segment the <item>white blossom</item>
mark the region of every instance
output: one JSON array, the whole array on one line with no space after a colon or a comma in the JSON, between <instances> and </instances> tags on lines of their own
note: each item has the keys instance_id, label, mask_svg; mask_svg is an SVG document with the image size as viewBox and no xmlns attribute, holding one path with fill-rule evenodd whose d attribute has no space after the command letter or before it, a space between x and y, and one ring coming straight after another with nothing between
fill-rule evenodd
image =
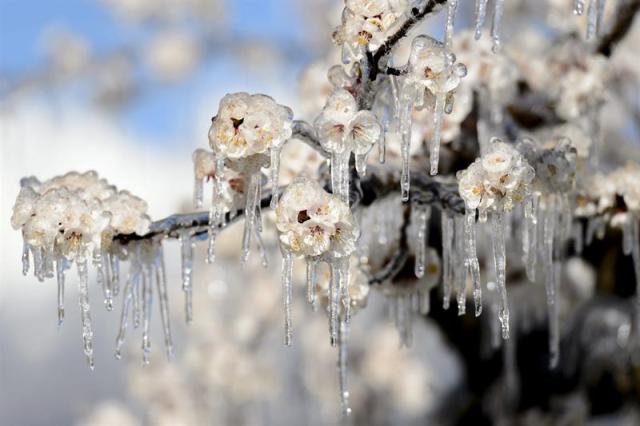
<instances>
[{"instance_id":1,"label":"white blossom","mask_svg":"<svg viewBox=\"0 0 640 426\"><path fill-rule=\"evenodd\" d=\"M523 201L531 191L531 183L534 177L534 170L517 150L511 146L498 140L494 140L491 144L487 154L477 159L465 170L458 172L457 176L460 194L464 200L468 209L478 209L482 214L490 210L495 211L510 211L517 204Z\"/></svg>"},{"instance_id":2,"label":"white blossom","mask_svg":"<svg viewBox=\"0 0 640 426\"><path fill-rule=\"evenodd\" d=\"M73 172L41 182L34 178L24 179L14 207L11 222L14 229L22 229L25 241L35 247L42 247L52 250L54 246L59 247L66 256L73 257L90 244L95 248L101 248L103 238L115 234L145 234L148 230L150 220L146 213L147 203L126 191L118 191L105 180L99 178L95 172L91 171L83 174Z\"/></svg>"},{"instance_id":3,"label":"white blossom","mask_svg":"<svg viewBox=\"0 0 640 426\"><path fill-rule=\"evenodd\" d=\"M365 110L358 111L358 107L355 99L347 90L338 89L329 98L322 112L315 122L321 144L325 150L334 153L353 152L357 154L365 154L369 152L374 144L380 139L383 130L376 117L371 111Z\"/></svg>"},{"instance_id":4,"label":"white blossom","mask_svg":"<svg viewBox=\"0 0 640 426\"><path fill-rule=\"evenodd\" d=\"M423 87L432 95L447 94L454 91L460 84L462 79L467 73L465 65L461 63L456 63L455 55L449 52L449 58L445 58L445 46L440 42L428 36L417 36L414 40L413 39L408 65L409 72L406 78L408 83Z\"/></svg>"},{"instance_id":5,"label":"white blossom","mask_svg":"<svg viewBox=\"0 0 640 426\"><path fill-rule=\"evenodd\" d=\"M408 12L410 5L409 0L346 0L342 16L342 23L334 32L334 40L337 44L347 48L354 57L354 59L358 59L362 49L375 50L404 23L404 15Z\"/></svg>"},{"instance_id":6,"label":"white blossom","mask_svg":"<svg viewBox=\"0 0 640 426\"><path fill-rule=\"evenodd\" d=\"M252 95L242 92L227 95L221 100L217 116L212 119L212 123L209 133L209 143L214 152L223 157L233 159L242 159L258 154L265 154L271 148L276 148L282 145L292 134L292 121L293 113L289 108L278 104L269 96L258 94Z\"/></svg>"},{"instance_id":7,"label":"white blossom","mask_svg":"<svg viewBox=\"0 0 640 426\"><path fill-rule=\"evenodd\" d=\"M349 206L341 201L335 196L326 192L316 181L304 178L300 178L286 188L276 209L276 226L280 234L280 240L284 247L295 255L312 256L318 256L328 254L338 257L348 256L354 251L359 232Z\"/></svg>"},{"instance_id":8,"label":"white blossom","mask_svg":"<svg viewBox=\"0 0 640 426\"><path fill-rule=\"evenodd\" d=\"M573 189L576 177L576 160L577 154L575 149L568 138L561 137L551 139L548 144L549 148L540 145L534 140L530 138L524 138L518 143L517 148L524 156L529 164L535 169L535 177L533 183L536 190L544 194L553 193L567 193Z\"/></svg>"}]
</instances>

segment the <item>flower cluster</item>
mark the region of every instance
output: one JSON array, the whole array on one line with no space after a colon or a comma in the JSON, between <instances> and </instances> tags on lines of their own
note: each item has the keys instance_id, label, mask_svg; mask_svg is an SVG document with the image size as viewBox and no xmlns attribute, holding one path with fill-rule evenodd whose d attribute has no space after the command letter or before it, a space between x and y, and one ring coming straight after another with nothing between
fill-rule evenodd
<instances>
[{"instance_id":1,"label":"flower cluster","mask_svg":"<svg viewBox=\"0 0 640 426\"><path fill-rule=\"evenodd\" d=\"M359 235L359 230L349 207L335 196L326 192L316 181L300 177L285 190L276 209L276 226L280 234L280 240L286 250L293 254L313 257L328 254L337 257L349 256L355 249L355 245Z\"/></svg>"},{"instance_id":2,"label":"flower cluster","mask_svg":"<svg viewBox=\"0 0 640 426\"><path fill-rule=\"evenodd\" d=\"M372 147L380 138L382 134L382 128L376 117L371 111L365 110L358 111L358 106L354 97L347 90L338 89L329 98L320 116L316 119L315 124L322 147L329 152L337 154L351 152L361 155L368 153Z\"/></svg>"},{"instance_id":3,"label":"flower cluster","mask_svg":"<svg viewBox=\"0 0 640 426\"><path fill-rule=\"evenodd\" d=\"M629 163L625 166L617 169L610 174L610 178L613 182L617 194L622 197L627 208L630 211L640 212L640 166L636 163Z\"/></svg>"},{"instance_id":4,"label":"flower cluster","mask_svg":"<svg viewBox=\"0 0 640 426\"><path fill-rule=\"evenodd\" d=\"M33 177L25 179L21 182L22 187L14 206L11 221L13 228L22 230L26 243L32 246L53 250L55 245L65 256L73 257L90 244L95 248L101 247L103 240L110 241L108 237L114 234L146 234L151 221L146 213L148 205L141 199L134 196L127 191L119 191L105 180L99 178L95 172L91 171L81 174L73 172L42 182Z\"/></svg>"},{"instance_id":5,"label":"flower cluster","mask_svg":"<svg viewBox=\"0 0 640 426\"><path fill-rule=\"evenodd\" d=\"M548 55L539 60L538 65L533 67L525 67L524 70L531 69L531 74L524 72L527 83L533 88L548 94L555 102L555 111L562 119L571 120L579 118L592 111L603 103L605 99L605 88L607 77L606 59L600 55L590 53L584 45L573 40L558 45L549 51Z\"/></svg>"},{"instance_id":6,"label":"flower cluster","mask_svg":"<svg viewBox=\"0 0 640 426\"><path fill-rule=\"evenodd\" d=\"M531 191L531 184L535 175L534 170L520 153L510 145L494 139L491 144L487 154L477 159L465 170L458 172L459 191L466 204L467 209L478 209L482 217L489 211L510 211L517 204L523 201Z\"/></svg>"},{"instance_id":7,"label":"flower cluster","mask_svg":"<svg viewBox=\"0 0 640 426\"><path fill-rule=\"evenodd\" d=\"M269 96L258 94L251 95L242 92L226 95L220 102L218 113L212 120L212 124L209 131L209 143L214 152L221 157L233 159L245 159L254 155L265 154L272 148L279 148L292 135L292 123L293 113L289 108L278 104Z\"/></svg>"},{"instance_id":8,"label":"flower cluster","mask_svg":"<svg viewBox=\"0 0 640 426\"><path fill-rule=\"evenodd\" d=\"M410 0L346 0L342 16L342 23L335 31L333 37L336 43L343 46L346 58L351 57L358 60L365 49L374 50L384 43L389 35L393 34L404 22L403 18L410 8Z\"/></svg>"},{"instance_id":9,"label":"flower cluster","mask_svg":"<svg viewBox=\"0 0 640 426\"><path fill-rule=\"evenodd\" d=\"M447 103L451 104L453 93L460 84L462 79L467 73L466 66L461 63L456 63L456 58L454 54L445 52L445 46L440 42L428 36L423 35L415 38L412 43L408 66L408 73L406 78L406 82L416 87L425 89L428 94L435 96L445 94L450 98Z\"/></svg>"},{"instance_id":10,"label":"flower cluster","mask_svg":"<svg viewBox=\"0 0 640 426\"><path fill-rule=\"evenodd\" d=\"M570 140L564 137L553 139L549 142L551 146L547 148L538 144L534 139L528 137L524 137L517 143L517 149L521 152L528 162L535 169L535 177L533 184L536 190L542 193L567 193L574 188L576 175L576 162L577 152Z\"/></svg>"}]
</instances>

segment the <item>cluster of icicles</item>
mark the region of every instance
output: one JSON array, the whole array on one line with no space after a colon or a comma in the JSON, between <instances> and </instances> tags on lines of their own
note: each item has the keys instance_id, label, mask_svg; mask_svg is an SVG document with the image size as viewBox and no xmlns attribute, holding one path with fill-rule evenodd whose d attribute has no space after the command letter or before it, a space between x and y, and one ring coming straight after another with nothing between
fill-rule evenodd
<instances>
[{"instance_id":1,"label":"cluster of icicles","mask_svg":"<svg viewBox=\"0 0 640 426\"><path fill-rule=\"evenodd\" d=\"M113 308L113 299L122 293L122 309L118 334L116 340L115 356L119 359L130 319L133 318L133 326L136 330L142 323L142 346L144 364L148 363L151 348L150 333L151 313L155 292L159 305L167 358L172 359L173 347L169 319L169 312L166 276L161 242L144 241L132 241L125 245L113 243L108 251L95 251L90 258L85 250L72 261L62 256L52 257L25 242L22 256L23 274L28 275L33 261L33 273L40 281L55 276L57 280L58 322L61 326L64 318L66 273L74 262L77 269L82 332L84 352L90 368L94 369L93 331L89 298L89 262L95 270L97 284L102 288L104 295L104 304L110 312ZM124 285L121 289L120 264L121 260L129 260L130 264L128 276Z\"/></svg>"}]
</instances>

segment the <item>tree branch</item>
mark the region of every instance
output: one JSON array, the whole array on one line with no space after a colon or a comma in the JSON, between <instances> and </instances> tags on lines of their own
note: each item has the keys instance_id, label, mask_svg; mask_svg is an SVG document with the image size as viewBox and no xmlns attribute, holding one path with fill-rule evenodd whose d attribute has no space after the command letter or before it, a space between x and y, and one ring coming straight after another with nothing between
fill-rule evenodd
<instances>
[{"instance_id":1,"label":"tree branch","mask_svg":"<svg viewBox=\"0 0 640 426\"><path fill-rule=\"evenodd\" d=\"M640 0L630 0L620 5L616 15L617 19L613 25L611 31L602 38L597 49L597 52L608 57L612 54L616 44L627 34L633 23L635 16L640 9Z\"/></svg>"},{"instance_id":2,"label":"tree branch","mask_svg":"<svg viewBox=\"0 0 640 426\"><path fill-rule=\"evenodd\" d=\"M292 128L293 132L292 137L305 143L325 158L329 158L330 154L322 147L319 141L314 127L310 124L303 120L294 120Z\"/></svg>"}]
</instances>

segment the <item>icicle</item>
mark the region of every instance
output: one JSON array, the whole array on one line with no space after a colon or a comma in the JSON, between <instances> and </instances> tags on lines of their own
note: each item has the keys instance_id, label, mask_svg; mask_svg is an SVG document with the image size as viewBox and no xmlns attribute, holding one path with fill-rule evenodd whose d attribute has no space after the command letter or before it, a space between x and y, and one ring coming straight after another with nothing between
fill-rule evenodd
<instances>
[{"instance_id":1,"label":"icicle","mask_svg":"<svg viewBox=\"0 0 640 426\"><path fill-rule=\"evenodd\" d=\"M179 238L181 250L182 272L182 289L185 294L185 314L186 322L189 323L192 321L192 294L193 290L192 285L193 259L193 243L188 230L184 230L179 233Z\"/></svg>"},{"instance_id":2,"label":"icicle","mask_svg":"<svg viewBox=\"0 0 640 426\"><path fill-rule=\"evenodd\" d=\"M448 309L450 304L452 273L452 263L453 247L452 243L453 235L453 219L443 212L441 213L442 229L442 235L443 253L442 257L443 267L443 309Z\"/></svg>"},{"instance_id":3,"label":"icicle","mask_svg":"<svg viewBox=\"0 0 640 426\"><path fill-rule=\"evenodd\" d=\"M151 343L149 334L150 328L152 303L153 297L153 286L151 269L151 265L143 265L142 270L142 283L143 301L142 305L143 315L143 329L142 340L143 360L144 364L149 364L149 359Z\"/></svg>"},{"instance_id":4,"label":"icicle","mask_svg":"<svg viewBox=\"0 0 640 426\"><path fill-rule=\"evenodd\" d=\"M110 275L111 281L111 287L113 292L113 296L117 296L119 294L120 288L119 286L120 284L119 260L116 254L110 252L109 256L109 260L111 273Z\"/></svg>"},{"instance_id":5,"label":"icicle","mask_svg":"<svg viewBox=\"0 0 640 426\"><path fill-rule=\"evenodd\" d=\"M554 239L556 223L556 210L552 207L548 206L545 216L544 225L544 237L543 242L544 246L545 270L545 284L548 312L549 334L550 365L553 369L557 365L558 357L558 324L556 300L557 286L556 280L557 276L554 264Z\"/></svg>"},{"instance_id":6,"label":"icicle","mask_svg":"<svg viewBox=\"0 0 640 426\"><path fill-rule=\"evenodd\" d=\"M339 260L333 259L329 264L331 277L330 281L329 302L329 322L330 342L331 346L336 346L338 342L339 314L340 304L340 299L342 292L341 266Z\"/></svg>"},{"instance_id":7,"label":"icicle","mask_svg":"<svg viewBox=\"0 0 640 426\"><path fill-rule=\"evenodd\" d=\"M535 276L537 260L537 246L539 205L540 197L538 193L534 193L529 199L525 201L524 209L525 215L525 224L523 238L523 242L528 243L523 248L526 272L528 278L531 282L535 282Z\"/></svg>"},{"instance_id":8,"label":"icicle","mask_svg":"<svg viewBox=\"0 0 640 426\"><path fill-rule=\"evenodd\" d=\"M431 213L431 208L427 205L419 205L415 204L416 212L416 218L415 216L417 230L416 245L416 252L415 257L416 257L414 270L416 277L420 278L424 275L426 262L427 262L426 255L428 239L428 223Z\"/></svg>"},{"instance_id":9,"label":"icicle","mask_svg":"<svg viewBox=\"0 0 640 426\"><path fill-rule=\"evenodd\" d=\"M600 35L602 31L602 19L603 19L606 0L596 0L597 1L596 24L595 33L596 35Z\"/></svg>"},{"instance_id":10,"label":"icicle","mask_svg":"<svg viewBox=\"0 0 640 426\"><path fill-rule=\"evenodd\" d=\"M445 27L444 43L445 53L445 58L447 62L447 66L450 66L449 54L451 50L452 41L454 26L455 16L457 8L458 2L457 0L449 0L447 3L447 11Z\"/></svg>"},{"instance_id":11,"label":"icicle","mask_svg":"<svg viewBox=\"0 0 640 426\"><path fill-rule=\"evenodd\" d=\"M499 316L499 306L496 297L495 293L497 290L495 282L488 281L487 284L487 291L488 289L490 294L489 303L489 310L491 315L489 317L489 323L491 339L491 346L494 350L500 347L502 341L501 336Z\"/></svg>"},{"instance_id":12,"label":"icicle","mask_svg":"<svg viewBox=\"0 0 640 426\"><path fill-rule=\"evenodd\" d=\"M412 120L411 116L412 110L413 100L409 92L410 92L409 88L404 87L400 95L399 104L399 129L401 137L402 174L401 175L401 193L402 201L408 201L410 188L410 156L411 134Z\"/></svg>"},{"instance_id":13,"label":"icicle","mask_svg":"<svg viewBox=\"0 0 640 426\"><path fill-rule=\"evenodd\" d=\"M349 291L349 259L343 258L337 261L339 270L340 287L340 292L341 308L342 316L347 323L349 323L351 318L351 303Z\"/></svg>"},{"instance_id":14,"label":"icicle","mask_svg":"<svg viewBox=\"0 0 640 426\"><path fill-rule=\"evenodd\" d=\"M65 271L67 267L67 261L61 256L59 256L56 261L57 288L57 299L58 305L57 309L58 319L58 325L62 324L64 320L64 307L65 275Z\"/></svg>"},{"instance_id":15,"label":"icicle","mask_svg":"<svg viewBox=\"0 0 640 426\"><path fill-rule=\"evenodd\" d=\"M202 208L204 195L203 194L203 179L199 179L198 177L195 177L194 180L193 204L196 209Z\"/></svg>"},{"instance_id":16,"label":"icicle","mask_svg":"<svg viewBox=\"0 0 640 426\"><path fill-rule=\"evenodd\" d=\"M333 153L331 157L331 173L332 193L337 196L343 201L347 203L349 202L349 167L348 167L350 152L345 152L341 153Z\"/></svg>"},{"instance_id":17,"label":"icicle","mask_svg":"<svg viewBox=\"0 0 640 426\"><path fill-rule=\"evenodd\" d=\"M84 352L88 362L90 369L94 370L93 347L93 334L91 317L90 312L88 280L87 261L83 254L82 256L76 260L79 279L79 301L81 313L82 333L83 338Z\"/></svg>"},{"instance_id":18,"label":"icicle","mask_svg":"<svg viewBox=\"0 0 640 426\"><path fill-rule=\"evenodd\" d=\"M597 7L598 0L590 0L587 13L587 22L586 39L589 40L593 39L596 33L598 14L598 5Z\"/></svg>"},{"instance_id":19,"label":"icicle","mask_svg":"<svg viewBox=\"0 0 640 426\"><path fill-rule=\"evenodd\" d=\"M272 196L270 206L273 209L275 209L277 205L279 197L278 189L279 181L280 159L280 148L270 148L271 162L270 166L271 176Z\"/></svg>"},{"instance_id":20,"label":"icicle","mask_svg":"<svg viewBox=\"0 0 640 426\"><path fill-rule=\"evenodd\" d=\"M355 162L356 170L359 176L362 177L366 176L367 164L367 155L365 154L356 154L355 157Z\"/></svg>"},{"instance_id":21,"label":"icicle","mask_svg":"<svg viewBox=\"0 0 640 426\"><path fill-rule=\"evenodd\" d=\"M347 368L348 348L349 326L348 322L344 321L340 321L339 338L338 362L337 363L338 376L340 395L340 399L343 416L349 416L351 413L351 409L349 406L349 394L347 384Z\"/></svg>"},{"instance_id":22,"label":"icicle","mask_svg":"<svg viewBox=\"0 0 640 426\"><path fill-rule=\"evenodd\" d=\"M246 193L245 194L246 199L245 202L245 223L242 244L241 262L246 262L250 253L251 237L254 232L254 228L256 227L257 217L257 208L256 203L260 188L260 174L259 171L249 176L249 185Z\"/></svg>"},{"instance_id":23,"label":"icicle","mask_svg":"<svg viewBox=\"0 0 640 426\"><path fill-rule=\"evenodd\" d=\"M454 246L455 248L454 261L452 265L454 273L454 277L457 299L457 303L458 315L464 315L466 312L466 285L467 273L465 247L466 241L464 233L465 233L465 218L458 215L454 220L455 231L454 238Z\"/></svg>"},{"instance_id":24,"label":"icicle","mask_svg":"<svg viewBox=\"0 0 640 426\"><path fill-rule=\"evenodd\" d=\"M465 235L465 243L466 259L465 264L468 269L472 279L475 311L475 316L478 317L482 312L482 290L479 263L477 256L476 243L475 216L475 210L467 210L465 218L465 227L464 231Z\"/></svg>"},{"instance_id":25,"label":"icicle","mask_svg":"<svg viewBox=\"0 0 640 426\"><path fill-rule=\"evenodd\" d=\"M225 158L216 158L216 175L212 187L212 196L211 205L209 213L208 244L207 254L206 263L213 263L215 260L215 243L217 234L224 221L223 190L223 183L222 185ZM232 210L231 214L236 212Z\"/></svg>"},{"instance_id":26,"label":"icicle","mask_svg":"<svg viewBox=\"0 0 640 426\"><path fill-rule=\"evenodd\" d=\"M132 287L131 292L132 292L133 314L133 326L136 330L140 325L140 320L141 312L140 305L141 307L140 298L140 283L141 271L140 260L139 259L135 261L138 262L135 273L136 274L135 279L132 283Z\"/></svg>"},{"instance_id":27,"label":"icicle","mask_svg":"<svg viewBox=\"0 0 640 426\"><path fill-rule=\"evenodd\" d=\"M573 13L577 15L583 15L584 11L585 4L585 0L574 0L574 6Z\"/></svg>"},{"instance_id":28,"label":"icicle","mask_svg":"<svg viewBox=\"0 0 640 426\"><path fill-rule=\"evenodd\" d=\"M163 249L160 242L156 256L155 263L156 283L162 324L166 356L170 361L173 357L173 346L170 325L170 320L169 307L165 267Z\"/></svg>"},{"instance_id":29,"label":"icicle","mask_svg":"<svg viewBox=\"0 0 640 426\"><path fill-rule=\"evenodd\" d=\"M506 254L504 228L504 212L494 212L490 218L492 227L491 234L493 249L493 261L496 273L496 284L501 300L499 311L499 318L501 325L503 339L508 339L510 334L509 327L509 314L506 284Z\"/></svg>"},{"instance_id":30,"label":"icicle","mask_svg":"<svg viewBox=\"0 0 640 426\"><path fill-rule=\"evenodd\" d=\"M281 247L282 254L283 258L282 263L282 283L284 314L284 344L287 346L291 346L292 336L292 321L291 314L292 292L292 278L293 258L291 252Z\"/></svg>"},{"instance_id":31,"label":"icicle","mask_svg":"<svg viewBox=\"0 0 640 426\"><path fill-rule=\"evenodd\" d=\"M126 282L123 291L123 296L122 309L118 334L116 340L115 356L117 360L121 358L121 348L124 342L128 321L129 308L133 297L134 280L138 279L136 267L133 263L136 260L133 260L131 266L133 270L129 273L129 277Z\"/></svg>"},{"instance_id":32,"label":"icicle","mask_svg":"<svg viewBox=\"0 0 640 426\"><path fill-rule=\"evenodd\" d=\"M482 30L486 16L486 12L488 0L476 0L475 9L475 39L478 40L482 35Z\"/></svg>"},{"instance_id":33,"label":"icicle","mask_svg":"<svg viewBox=\"0 0 640 426\"><path fill-rule=\"evenodd\" d=\"M34 274L40 282L44 281L45 275L45 271L44 248L40 247L36 247L33 252L34 270Z\"/></svg>"},{"instance_id":34,"label":"icicle","mask_svg":"<svg viewBox=\"0 0 640 426\"><path fill-rule=\"evenodd\" d=\"M495 0L494 6L492 28L491 27L492 46L492 50L495 54L500 50L501 46L500 34L501 28L500 29L504 7L504 0Z\"/></svg>"},{"instance_id":35,"label":"icicle","mask_svg":"<svg viewBox=\"0 0 640 426\"><path fill-rule=\"evenodd\" d=\"M307 295L307 300L309 304L311 304L315 311L316 308L316 301L317 297L316 293L317 267L318 261L314 258L307 258L306 261Z\"/></svg>"},{"instance_id":36,"label":"icicle","mask_svg":"<svg viewBox=\"0 0 640 426\"><path fill-rule=\"evenodd\" d=\"M113 309L113 293L111 287L111 281L105 274L104 256L99 249L93 252L93 257L92 261L93 265L96 270L96 279L99 286L102 287L104 296L104 303L107 310L110 311Z\"/></svg>"},{"instance_id":37,"label":"icicle","mask_svg":"<svg viewBox=\"0 0 640 426\"><path fill-rule=\"evenodd\" d=\"M435 98L434 113L434 134L430 144L430 175L436 175L438 172L439 155L441 135L441 130L446 100L446 93L438 93Z\"/></svg>"},{"instance_id":38,"label":"icicle","mask_svg":"<svg viewBox=\"0 0 640 426\"><path fill-rule=\"evenodd\" d=\"M584 232L582 223L580 221L576 221L573 225L573 229L572 231L574 243L574 247L575 253L579 255L582 254L584 245L583 238L583 232Z\"/></svg>"},{"instance_id":39,"label":"icicle","mask_svg":"<svg viewBox=\"0 0 640 426\"><path fill-rule=\"evenodd\" d=\"M25 277L28 273L30 268L30 264L29 253L31 249L31 246L24 239L23 243L22 262L22 273Z\"/></svg>"}]
</instances>

